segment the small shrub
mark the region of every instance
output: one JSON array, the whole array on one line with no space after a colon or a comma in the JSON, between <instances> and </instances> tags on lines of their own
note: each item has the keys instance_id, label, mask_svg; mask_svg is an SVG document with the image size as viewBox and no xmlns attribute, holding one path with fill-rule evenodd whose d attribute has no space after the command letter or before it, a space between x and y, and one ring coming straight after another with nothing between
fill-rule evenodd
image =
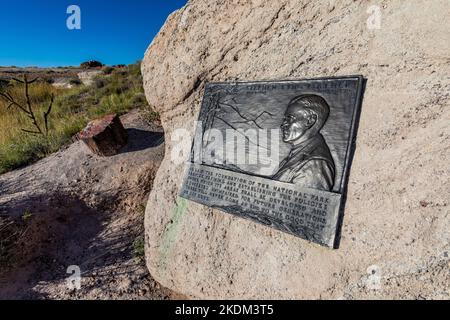
<instances>
[{"instance_id":1,"label":"small shrub","mask_svg":"<svg viewBox=\"0 0 450 320\"><path fill-rule=\"evenodd\" d=\"M129 74L134 77L138 77L140 78L142 77L141 72L141 62L139 61L134 64L130 65L127 67L128 71Z\"/></svg>"},{"instance_id":2,"label":"small shrub","mask_svg":"<svg viewBox=\"0 0 450 320\"><path fill-rule=\"evenodd\" d=\"M127 70L121 69L117 70L114 73L119 76L122 77L127 76L129 74Z\"/></svg>"},{"instance_id":3,"label":"small shrub","mask_svg":"<svg viewBox=\"0 0 450 320\"><path fill-rule=\"evenodd\" d=\"M94 60L90 60L92 61L88 61L81 63L80 67L84 69L95 68L99 67L103 67L103 64L101 62Z\"/></svg>"},{"instance_id":4,"label":"small shrub","mask_svg":"<svg viewBox=\"0 0 450 320\"><path fill-rule=\"evenodd\" d=\"M103 70L103 71L105 75L109 75L113 73L115 69L112 67L106 66L108 67L104 67Z\"/></svg>"},{"instance_id":5,"label":"small shrub","mask_svg":"<svg viewBox=\"0 0 450 320\"><path fill-rule=\"evenodd\" d=\"M133 251L134 257L140 260L143 260L145 257L145 243L144 236L138 236L133 243Z\"/></svg>"},{"instance_id":6,"label":"small shrub","mask_svg":"<svg viewBox=\"0 0 450 320\"><path fill-rule=\"evenodd\" d=\"M106 86L108 82L107 81L104 77L95 77L93 81L94 86L96 89L100 89L105 87Z\"/></svg>"},{"instance_id":7,"label":"small shrub","mask_svg":"<svg viewBox=\"0 0 450 320\"><path fill-rule=\"evenodd\" d=\"M160 116L158 112L154 111L151 107L147 105L143 110L143 114L144 118L147 123L152 123L159 122L160 120Z\"/></svg>"},{"instance_id":8,"label":"small shrub","mask_svg":"<svg viewBox=\"0 0 450 320\"><path fill-rule=\"evenodd\" d=\"M72 85L78 86L82 84L81 80L78 78L72 78L74 79L70 79L69 83Z\"/></svg>"},{"instance_id":9,"label":"small shrub","mask_svg":"<svg viewBox=\"0 0 450 320\"><path fill-rule=\"evenodd\" d=\"M138 213L142 215L144 215L146 210L146 205L142 204L140 204L137 209Z\"/></svg>"},{"instance_id":10,"label":"small shrub","mask_svg":"<svg viewBox=\"0 0 450 320\"><path fill-rule=\"evenodd\" d=\"M22 220L25 222L29 221L33 216L33 215L29 210L25 210L25 211L22 216Z\"/></svg>"},{"instance_id":11,"label":"small shrub","mask_svg":"<svg viewBox=\"0 0 450 320\"><path fill-rule=\"evenodd\" d=\"M0 90L1 90L9 86L9 80L4 79L0 79Z\"/></svg>"},{"instance_id":12,"label":"small shrub","mask_svg":"<svg viewBox=\"0 0 450 320\"><path fill-rule=\"evenodd\" d=\"M147 100L146 99L145 94L141 93L138 93L132 97L132 104L137 107L141 107L146 105L147 104Z\"/></svg>"}]
</instances>

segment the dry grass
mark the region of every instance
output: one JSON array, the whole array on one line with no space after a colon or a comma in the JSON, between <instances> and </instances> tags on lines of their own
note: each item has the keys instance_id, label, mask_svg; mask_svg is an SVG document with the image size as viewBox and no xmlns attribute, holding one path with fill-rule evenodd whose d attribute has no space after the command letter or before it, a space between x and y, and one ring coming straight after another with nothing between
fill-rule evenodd
<instances>
[{"instance_id":1,"label":"dry grass","mask_svg":"<svg viewBox=\"0 0 450 320\"><path fill-rule=\"evenodd\" d=\"M31 123L25 114L17 111L14 106L7 110L8 106L4 99L0 99L0 128L2 129L0 133L0 145L3 145L9 142L12 138L17 136L21 133L21 129L35 130L30 125ZM39 82L30 87L30 95L33 106L36 106L37 113L39 116L43 114L45 108L44 103L49 101L52 93L57 94L56 89L44 82ZM8 91L14 98L18 102L24 106L26 103L23 91L23 85L16 85L8 89Z\"/></svg>"}]
</instances>

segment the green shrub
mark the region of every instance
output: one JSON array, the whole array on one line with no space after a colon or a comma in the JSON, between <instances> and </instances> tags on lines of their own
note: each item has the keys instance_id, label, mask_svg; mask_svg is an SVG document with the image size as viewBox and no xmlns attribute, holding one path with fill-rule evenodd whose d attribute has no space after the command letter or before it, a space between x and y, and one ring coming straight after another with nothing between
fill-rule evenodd
<instances>
[{"instance_id":1,"label":"green shrub","mask_svg":"<svg viewBox=\"0 0 450 320\"><path fill-rule=\"evenodd\" d=\"M113 67L107 66L103 68L103 70L104 74L108 75L112 74L115 69Z\"/></svg>"},{"instance_id":2,"label":"green shrub","mask_svg":"<svg viewBox=\"0 0 450 320\"><path fill-rule=\"evenodd\" d=\"M133 249L134 257L140 260L143 260L145 256L145 241L144 236L138 236L133 243Z\"/></svg>"},{"instance_id":3,"label":"green shrub","mask_svg":"<svg viewBox=\"0 0 450 320\"><path fill-rule=\"evenodd\" d=\"M100 89L106 86L108 82L107 81L104 77L96 77L93 82L93 84L95 88Z\"/></svg>"}]
</instances>

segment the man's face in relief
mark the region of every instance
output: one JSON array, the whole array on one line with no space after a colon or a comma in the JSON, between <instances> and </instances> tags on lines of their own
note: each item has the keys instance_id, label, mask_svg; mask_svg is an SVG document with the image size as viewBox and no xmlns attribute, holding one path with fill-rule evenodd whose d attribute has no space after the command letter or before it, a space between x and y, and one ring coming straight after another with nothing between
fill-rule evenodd
<instances>
[{"instance_id":1,"label":"man's face in relief","mask_svg":"<svg viewBox=\"0 0 450 320\"><path fill-rule=\"evenodd\" d=\"M300 104L289 105L285 113L284 119L281 125L281 129L282 133L283 141L287 143L293 143L297 140L304 136L313 125L314 125L315 121L309 114Z\"/></svg>"}]
</instances>

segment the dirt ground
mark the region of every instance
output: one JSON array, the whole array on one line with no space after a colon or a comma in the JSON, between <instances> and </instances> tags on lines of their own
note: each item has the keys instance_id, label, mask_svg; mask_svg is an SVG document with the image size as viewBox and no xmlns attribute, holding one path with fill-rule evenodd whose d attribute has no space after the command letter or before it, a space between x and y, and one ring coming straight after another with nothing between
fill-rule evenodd
<instances>
[{"instance_id":1,"label":"dirt ground","mask_svg":"<svg viewBox=\"0 0 450 320\"><path fill-rule=\"evenodd\" d=\"M121 117L129 136L128 145L116 156L105 158L95 156L80 142L76 142L55 154L35 164L0 176L0 236L1 241L0 299L176 299L182 297L156 284L148 272L143 257L143 234L144 204L151 189L154 176L164 154L164 134L157 124L147 124L137 110ZM69 266L76 266L81 272L80 289L74 288L73 273Z\"/></svg>"}]
</instances>

